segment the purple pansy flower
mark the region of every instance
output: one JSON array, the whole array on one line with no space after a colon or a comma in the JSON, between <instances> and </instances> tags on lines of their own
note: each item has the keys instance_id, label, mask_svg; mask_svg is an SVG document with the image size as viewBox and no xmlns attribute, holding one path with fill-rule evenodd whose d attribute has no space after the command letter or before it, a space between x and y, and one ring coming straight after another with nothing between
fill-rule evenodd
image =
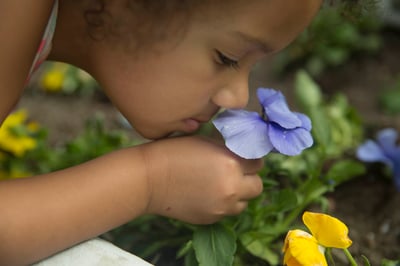
<instances>
[{"instance_id":1,"label":"purple pansy flower","mask_svg":"<svg viewBox=\"0 0 400 266\"><path fill-rule=\"evenodd\" d=\"M376 141L368 140L359 147L356 154L358 158L362 161L367 162L381 162L387 165L392 171L394 175L394 179L397 190L400 190L400 145L396 145L398 134L395 130L391 128L387 128L382 130L378 132Z\"/></svg>"},{"instance_id":2,"label":"purple pansy flower","mask_svg":"<svg viewBox=\"0 0 400 266\"><path fill-rule=\"evenodd\" d=\"M224 137L226 146L233 152L243 158L250 159L260 158L272 151L276 151L283 154L292 156L300 154L304 149L309 147L314 143L310 132L311 128L311 121L306 115L290 111L286 102L285 98L281 92L272 89L264 88L259 88L257 91L258 98L263 108L262 116L255 112L251 112L244 110L227 110L219 115L213 122L215 126Z\"/></svg>"}]
</instances>

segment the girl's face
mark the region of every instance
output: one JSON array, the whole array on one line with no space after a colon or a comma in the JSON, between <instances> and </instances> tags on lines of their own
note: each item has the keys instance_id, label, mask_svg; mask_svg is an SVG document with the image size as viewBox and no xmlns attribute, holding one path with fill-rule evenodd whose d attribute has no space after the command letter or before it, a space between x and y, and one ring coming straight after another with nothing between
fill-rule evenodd
<instances>
[{"instance_id":1,"label":"girl's face","mask_svg":"<svg viewBox=\"0 0 400 266\"><path fill-rule=\"evenodd\" d=\"M253 0L251 1L234 1L243 3L223 10L198 12L191 20L189 25L185 25L186 31L180 40L170 38L157 45L158 49L132 56L121 51L108 49L103 51L97 64L97 77L104 88L105 92L138 132L147 138L153 139L166 136L176 131L188 133L195 131L201 123L207 122L221 108L244 108L248 103L248 79L251 68L258 60L278 51L290 43L308 24L319 8L321 0Z\"/></svg>"}]
</instances>

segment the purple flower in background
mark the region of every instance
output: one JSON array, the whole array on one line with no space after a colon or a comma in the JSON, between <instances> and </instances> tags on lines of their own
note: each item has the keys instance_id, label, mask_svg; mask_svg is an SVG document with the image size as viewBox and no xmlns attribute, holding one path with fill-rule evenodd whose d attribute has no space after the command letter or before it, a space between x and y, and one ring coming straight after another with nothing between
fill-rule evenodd
<instances>
[{"instance_id":1,"label":"purple flower in background","mask_svg":"<svg viewBox=\"0 0 400 266\"><path fill-rule=\"evenodd\" d=\"M250 159L260 158L272 151L276 151L283 154L292 156L300 154L304 149L309 147L314 143L310 132L311 128L311 121L306 115L290 111L286 102L285 98L281 92L272 89L264 88L259 88L257 91L258 98L263 108L262 116L255 112L251 112L243 110L228 110L220 114L213 122L213 123L225 139L225 144L230 150L243 158Z\"/></svg>"},{"instance_id":2,"label":"purple flower in background","mask_svg":"<svg viewBox=\"0 0 400 266\"><path fill-rule=\"evenodd\" d=\"M378 132L376 141L368 140L359 147L356 154L359 160L366 162L381 162L387 165L392 171L394 175L394 179L397 190L400 190L400 145L396 145L398 134L395 130L391 128L387 128L382 130Z\"/></svg>"}]
</instances>

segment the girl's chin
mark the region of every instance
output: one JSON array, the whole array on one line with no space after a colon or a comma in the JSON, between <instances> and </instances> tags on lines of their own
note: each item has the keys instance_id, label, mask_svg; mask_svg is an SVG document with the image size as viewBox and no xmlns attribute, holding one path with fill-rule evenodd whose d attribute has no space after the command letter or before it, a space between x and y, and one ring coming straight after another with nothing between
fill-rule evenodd
<instances>
[{"instance_id":1,"label":"girl's chin","mask_svg":"<svg viewBox=\"0 0 400 266\"><path fill-rule=\"evenodd\" d=\"M165 131L161 132L146 132L142 133L138 132L140 135L146 139L151 140L158 140L167 138L172 137L177 137L187 135L188 133L181 131L172 131L167 132Z\"/></svg>"},{"instance_id":2,"label":"girl's chin","mask_svg":"<svg viewBox=\"0 0 400 266\"><path fill-rule=\"evenodd\" d=\"M159 129L151 128L135 128L136 131L143 137L150 140L154 140L161 139L169 137L173 137L182 136L194 133L195 132L200 128L201 124L200 122L193 119L184 119L175 130L158 128Z\"/></svg>"}]
</instances>

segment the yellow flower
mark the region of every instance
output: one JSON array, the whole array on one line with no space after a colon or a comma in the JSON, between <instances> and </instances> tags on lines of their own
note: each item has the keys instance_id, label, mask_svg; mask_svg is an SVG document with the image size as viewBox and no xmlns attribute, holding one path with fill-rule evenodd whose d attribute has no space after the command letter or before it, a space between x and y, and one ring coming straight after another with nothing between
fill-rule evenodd
<instances>
[{"instance_id":1,"label":"yellow flower","mask_svg":"<svg viewBox=\"0 0 400 266\"><path fill-rule=\"evenodd\" d=\"M25 110L20 110L13 113L8 116L3 123L0 128L0 149L10 152L16 156L21 157L25 154L26 151L34 149L36 146L36 140L30 136L26 134L19 135L13 130L21 126L25 126L24 123L26 119L27 115Z\"/></svg>"},{"instance_id":2,"label":"yellow flower","mask_svg":"<svg viewBox=\"0 0 400 266\"><path fill-rule=\"evenodd\" d=\"M284 265L293 266L328 266L324 255L324 248L318 245L317 240L313 236L306 232L301 230L297 229L289 231L286 237L283 249L284 255Z\"/></svg>"},{"instance_id":3,"label":"yellow flower","mask_svg":"<svg viewBox=\"0 0 400 266\"><path fill-rule=\"evenodd\" d=\"M284 255L284 265L291 266L326 266L327 264L324 254L324 248L338 248L345 249L349 247L352 243L348 236L348 229L346 225L338 219L328 215L320 213L304 212L303 217L303 222L311 232L311 234L301 230L293 230L289 231L286 237L283 249Z\"/></svg>"},{"instance_id":4,"label":"yellow flower","mask_svg":"<svg viewBox=\"0 0 400 266\"><path fill-rule=\"evenodd\" d=\"M341 248L341 249L348 248L352 243L348 236L348 229L346 225L338 219L334 217L325 214L319 213L305 212L302 217L304 223L311 232L312 234L322 246L326 247Z\"/></svg>"},{"instance_id":5,"label":"yellow flower","mask_svg":"<svg viewBox=\"0 0 400 266\"><path fill-rule=\"evenodd\" d=\"M54 92L62 90L64 81L65 79L65 75L64 71L62 71L56 68L55 68L51 70L50 70L43 75L42 80L42 85L43 89L50 92Z\"/></svg>"},{"instance_id":6,"label":"yellow flower","mask_svg":"<svg viewBox=\"0 0 400 266\"><path fill-rule=\"evenodd\" d=\"M1 126L1 128L10 128L21 124L26 120L27 116L27 114L25 110L22 109L15 112L14 112L7 117Z\"/></svg>"},{"instance_id":7,"label":"yellow flower","mask_svg":"<svg viewBox=\"0 0 400 266\"><path fill-rule=\"evenodd\" d=\"M2 148L12 153L16 156L18 157L22 157L26 152L35 148L37 143L35 139L28 136L20 137L15 138L14 136L10 136L9 138L5 138L6 142L1 145Z\"/></svg>"}]
</instances>

